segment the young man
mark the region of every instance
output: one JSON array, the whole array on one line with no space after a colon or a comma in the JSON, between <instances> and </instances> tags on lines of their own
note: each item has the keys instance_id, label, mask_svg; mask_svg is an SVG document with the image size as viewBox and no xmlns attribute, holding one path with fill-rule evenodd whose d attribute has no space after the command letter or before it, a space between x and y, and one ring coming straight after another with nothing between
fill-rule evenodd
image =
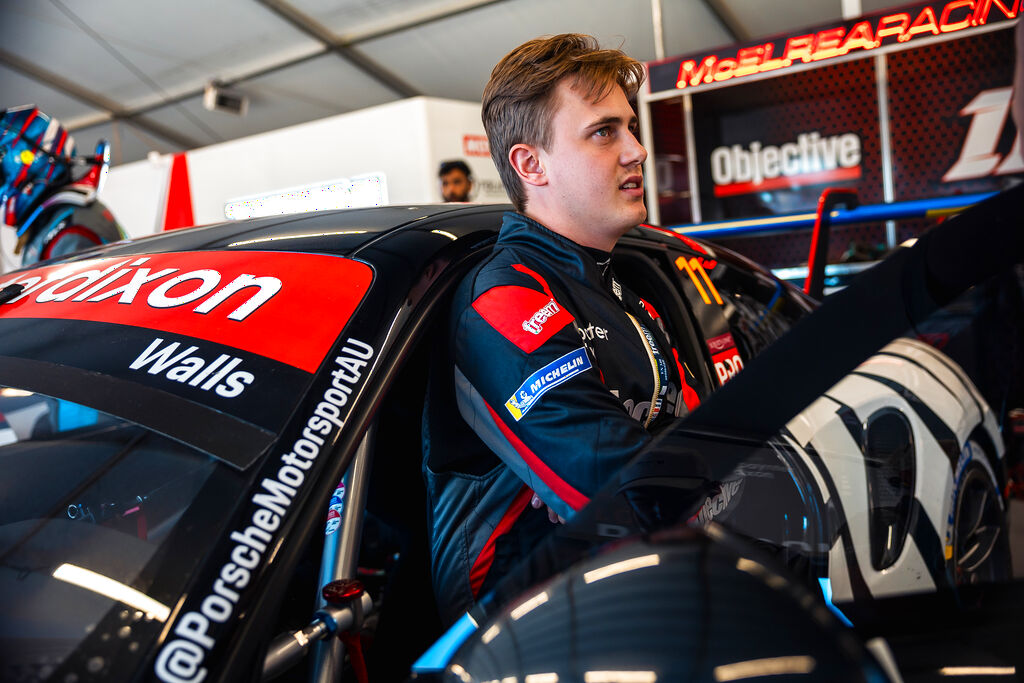
<instances>
[{"instance_id":1,"label":"young man","mask_svg":"<svg viewBox=\"0 0 1024 683\"><path fill-rule=\"evenodd\" d=\"M444 202L468 202L473 185L471 172L467 164L459 159L440 163L439 176L441 187L441 194Z\"/></svg>"},{"instance_id":2,"label":"young man","mask_svg":"<svg viewBox=\"0 0 1024 683\"><path fill-rule=\"evenodd\" d=\"M637 119L628 101L642 83L643 67L618 50L600 50L592 37L570 34L530 41L510 53L496 66L484 93L482 114L493 158L516 210L506 214L494 252L465 278L454 298L449 331L450 357L436 360L425 416L424 469L430 503L434 586L442 616L449 622L463 613L551 529L551 521L570 518L622 466L652 438L650 432L687 410L680 396L682 370L653 310L621 285L610 269L610 253L619 237L645 219L642 166L647 154L636 138Z\"/></svg>"}]
</instances>

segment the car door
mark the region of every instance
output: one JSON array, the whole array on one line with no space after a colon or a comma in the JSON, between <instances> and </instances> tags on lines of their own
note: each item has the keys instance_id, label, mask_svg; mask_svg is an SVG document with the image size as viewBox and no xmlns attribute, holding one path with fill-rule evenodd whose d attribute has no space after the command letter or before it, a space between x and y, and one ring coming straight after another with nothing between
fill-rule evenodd
<instances>
[{"instance_id":1,"label":"car door","mask_svg":"<svg viewBox=\"0 0 1024 683\"><path fill-rule=\"evenodd\" d=\"M702 380L697 388L702 401L742 369L744 364L806 311L787 287L769 307L777 282L762 272L749 276L743 263L726 255L727 262L717 253L693 241L653 232L651 240L623 240L615 253L614 266L618 277L644 300L652 304L677 346L682 363ZM780 439L755 450L741 465L718 482L689 522L702 525L718 521L769 549L785 563L807 573L812 580L825 574L831 539L826 528L825 486L788 442ZM742 428L743 416L737 416L737 427Z\"/></svg>"}]
</instances>

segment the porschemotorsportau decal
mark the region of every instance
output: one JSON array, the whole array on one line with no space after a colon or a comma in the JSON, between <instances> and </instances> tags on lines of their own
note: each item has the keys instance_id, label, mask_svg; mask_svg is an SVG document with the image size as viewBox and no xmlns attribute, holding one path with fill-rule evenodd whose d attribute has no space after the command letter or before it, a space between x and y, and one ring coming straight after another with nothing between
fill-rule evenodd
<instances>
[{"instance_id":1,"label":"porschemotorsportau decal","mask_svg":"<svg viewBox=\"0 0 1024 683\"><path fill-rule=\"evenodd\" d=\"M255 353L313 373L365 294L373 278L368 265L336 256L297 253L208 251L159 254L87 260L58 266L42 267L0 278L0 289L16 283L25 289L0 306L0 316L7 318L40 318L82 320L129 325L198 338Z\"/></svg>"},{"instance_id":2,"label":"porschemotorsportau decal","mask_svg":"<svg viewBox=\"0 0 1024 683\"><path fill-rule=\"evenodd\" d=\"M350 337L335 359L331 382L307 420L301 434L279 458L280 465L274 474L263 479L259 491L252 496L250 521L245 527L230 534L229 561L223 564L208 593L197 601L198 608L184 613L176 620L172 638L164 644L155 662L155 674L166 683L201 683L206 677L205 659L216 643L213 631L232 617L242 593L258 570L292 504L323 447L343 426L349 397L362 382L366 368L375 355L374 347Z\"/></svg>"}]
</instances>

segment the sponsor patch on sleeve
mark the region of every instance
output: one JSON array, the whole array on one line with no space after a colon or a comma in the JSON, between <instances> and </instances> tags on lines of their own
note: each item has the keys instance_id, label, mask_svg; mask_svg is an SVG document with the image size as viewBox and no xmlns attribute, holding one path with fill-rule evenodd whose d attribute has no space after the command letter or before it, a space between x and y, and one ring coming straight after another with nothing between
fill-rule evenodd
<instances>
[{"instance_id":1,"label":"sponsor patch on sleeve","mask_svg":"<svg viewBox=\"0 0 1024 683\"><path fill-rule=\"evenodd\" d=\"M585 349L582 347L559 358L540 369L528 377L507 401L505 405L509 412L518 423L544 393L592 367L591 363Z\"/></svg>"},{"instance_id":2,"label":"sponsor patch on sleeve","mask_svg":"<svg viewBox=\"0 0 1024 683\"><path fill-rule=\"evenodd\" d=\"M499 333L526 353L531 353L574 320L573 316L566 310L549 294L525 287L511 285L494 287L480 295L472 304L473 308Z\"/></svg>"}]
</instances>

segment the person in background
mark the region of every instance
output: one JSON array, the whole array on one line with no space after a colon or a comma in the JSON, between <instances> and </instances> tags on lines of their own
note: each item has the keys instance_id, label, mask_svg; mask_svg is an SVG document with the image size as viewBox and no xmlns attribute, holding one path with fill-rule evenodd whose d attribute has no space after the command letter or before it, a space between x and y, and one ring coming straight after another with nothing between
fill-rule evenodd
<instances>
[{"instance_id":1,"label":"person in background","mask_svg":"<svg viewBox=\"0 0 1024 683\"><path fill-rule=\"evenodd\" d=\"M643 66L618 50L602 50L591 36L567 34L529 41L505 56L493 71L483 97L482 116L493 158L516 211L506 212L494 251L465 277L452 300L447 343L436 347L424 416L424 475L428 492L434 589L442 619L454 622L550 532L552 523L570 518L660 430L697 403L686 382L693 377L684 369L655 310L619 282L611 267L611 251L620 237L646 218L642 166L647 154L637 139L638 121L629 101L643 82Z\"/></svg>"},{"instance_id":2,"label":"person in background","mask_svg":"<svg viewBox=\"0 0 1024 683\"><path fill-rule=\"evenodd\" d=\"M441 163L438 175L440 179L442 198L444 202L468 202L473 185L472 175L469 167L463 160L450 160Z\"/></svg>"}]
</instances>

